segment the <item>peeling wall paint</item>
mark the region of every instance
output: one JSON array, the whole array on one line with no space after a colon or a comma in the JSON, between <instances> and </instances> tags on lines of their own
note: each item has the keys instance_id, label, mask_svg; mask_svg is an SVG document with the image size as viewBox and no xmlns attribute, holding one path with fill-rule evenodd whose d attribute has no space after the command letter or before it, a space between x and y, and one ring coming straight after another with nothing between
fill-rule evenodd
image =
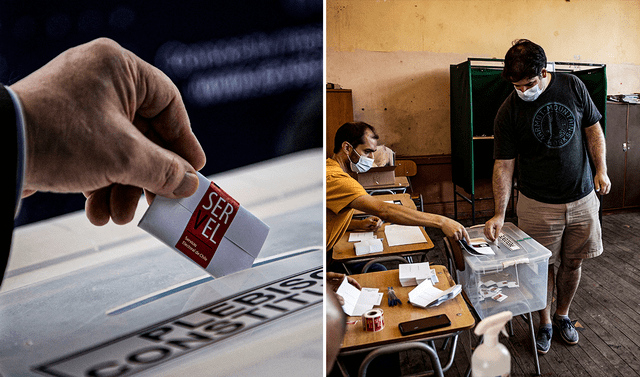
<instances>
[{"instance_id":1,"label":"peeling wall paint","mask_svg":"<svg viewBox=\"0 0 640 377\"><path fill-rule=\"evenodd\" d=\"M412 156L450 153L449 109L449 65L463 62L469 57L490 57L502 58L513 40L526 37L543 46L550 61L591 62L607 64L609 94L640 92L640 0L530 0L522 1L500 0L327 0L326 41L327 46L326 73L327 81L353 90L354 119L372 123L378 130L382 142L400 154Z\"/></svg>"}]
</instances>

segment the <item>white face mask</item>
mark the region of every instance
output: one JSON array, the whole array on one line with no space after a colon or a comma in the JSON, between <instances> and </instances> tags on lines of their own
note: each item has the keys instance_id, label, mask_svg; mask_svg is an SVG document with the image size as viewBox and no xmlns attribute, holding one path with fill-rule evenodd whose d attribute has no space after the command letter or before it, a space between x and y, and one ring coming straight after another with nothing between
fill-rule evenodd
<instances>
[{"instance_id":1,"label":"white face mask","mask_svg":"<svg viewBox=\"0 0 640 377\"><path fill-rule=\"evenodd\" d=\"M519 97L523 100L527 102L531 102L536 100L540 95L542 93L542 89L541 89L539 84L538 84L536 85L535 85L531 88L523 92L517 89L516 90L517 93Z\"/></svg>"},{"instance_id":2,"label":"white face mask","mask_svg":"<svg viewBox=\"0 0 640 377\"><path fill-rule=\"evenodd\" d=\"M349 158L350 162L352 171L359 173L364 173L368 171L373 166L374 160L374 159L359 155L355 148L353 150L359 157L359 158L358 162L354 164L351 160L350 155Z\"/></svg>"}]
</instances>

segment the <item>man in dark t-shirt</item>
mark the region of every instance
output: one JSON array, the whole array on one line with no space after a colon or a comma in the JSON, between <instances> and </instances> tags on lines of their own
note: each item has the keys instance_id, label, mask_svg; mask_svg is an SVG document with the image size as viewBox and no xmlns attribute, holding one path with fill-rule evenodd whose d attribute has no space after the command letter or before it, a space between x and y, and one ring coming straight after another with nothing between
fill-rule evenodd
<instances>
[{"instance_id":1,"label":"man in dark t-shirt","mask_svg":"<svg viewBox=\"0 0 640 377\"><path fill-rule=\"evenodd\" d=\"M518 165L518 185L520 193L518 204L518 227L553 252L549 262L547 307L540 311L540 325L536 339L537 351L543 355L549 351L554 325L559 331L562 339L569 344L578 343L578 334L568 316L569 308L579 284L582 260L600 255L603 251L598 213L599 201L595 192L606 195L610 189L610 181L607 175L604 136L599 121L602 117L592 101L584 84L574 75L546 71L546 55L541 47L529 40L517 40L506 54L503 77L514 85L515 89L506 99L497 113L494 124L494 158L493 187L495 203L495 216L485 224L485 236L492 241L500 234L510 193L516 160ZM557 290L557 307L552 321L550 304L555 286ZM561 263L556 277L554 266L555 259L560 257ZM590 168L589 154L594 164L595 176Z\"/></svg>"}]
</instances>

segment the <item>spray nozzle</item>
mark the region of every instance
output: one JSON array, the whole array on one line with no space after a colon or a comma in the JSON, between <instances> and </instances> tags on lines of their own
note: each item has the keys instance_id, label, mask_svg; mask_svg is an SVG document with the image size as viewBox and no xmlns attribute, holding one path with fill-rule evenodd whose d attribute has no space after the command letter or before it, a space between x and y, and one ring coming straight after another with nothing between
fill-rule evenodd
<instances>
[{"instance_id":1,"label":"spray nozzle","mask_svg":"<svg viewBox=\"0 0 640 377\"><path fill-rule=\"evenodd\" d=\"M507 322L512 319L512 312L508 311L506 311L490 316L481 321L476 327L474 331L476 335L484 335L484 343L491 347L495 346L498 341L498 335L500 331L506 336L507 334L505 328Z\"/></svg>"}]
</instances>

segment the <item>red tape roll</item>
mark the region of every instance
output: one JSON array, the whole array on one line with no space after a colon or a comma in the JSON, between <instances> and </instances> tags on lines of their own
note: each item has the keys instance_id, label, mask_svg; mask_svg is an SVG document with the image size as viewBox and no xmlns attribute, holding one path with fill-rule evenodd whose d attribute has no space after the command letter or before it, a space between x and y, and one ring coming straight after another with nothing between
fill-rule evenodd
<instances>
[{"instance_id":1,"label":"red tape roll","mask_svg":"<svg viewBox=\"0 0 640 377\"><path fill-rule=\"evenodd\" d=\"M383 310L378 308L379 309L374 309L367 312L362 315L363 331L369 331L374 332L381 331L384 327L384 315Z\"/></svg>"}]
</instances>

